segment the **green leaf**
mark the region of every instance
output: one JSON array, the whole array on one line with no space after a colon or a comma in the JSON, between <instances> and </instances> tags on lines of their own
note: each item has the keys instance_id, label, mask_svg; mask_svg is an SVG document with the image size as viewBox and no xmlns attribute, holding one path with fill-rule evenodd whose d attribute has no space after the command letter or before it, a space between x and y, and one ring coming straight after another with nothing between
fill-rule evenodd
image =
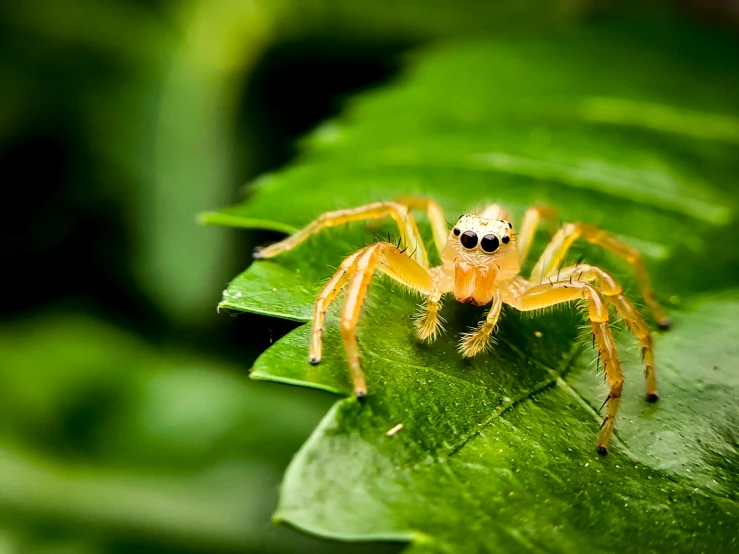
<instances>
[{"instance_id":1,"label":"green leaf","mask_svg":"<svg viewBox=\"0 0 739 554\"><path fill-rule=\"evenodd\" d=\"M274 506L280 471L330 405L330 399L301 390L281 391L264 383L249 382L233 366L192 352L153 347L111 324L88 316L48 312L0 326L0 513L0 552L96 552L92 545L100 545L100 552L108 552L122 544L137 544L137 553L149 545L158 552L163 544L193 552L308 552L347 551L286 530L264 527ZM39 533L41 527L64 532Z\"/></svg>"},{"instance_id":2,"label":"green leaf","mask_svg":"<svg viewBox=\"0 0 739 554\"><path fill-rule=\"evenodd\" d=\"M579 313L569 308L532 318L507 309L492 353L465 362L456 353L457 334L480 319L482 311L449 301L444 309L449 332L430 347L416 340L411 319L419 301L386 279L374 280L358 333L370 394L364 405L349 397L337 402L294 459L286 474L276 519L322 536L352 540L411 540L413 552L542 551L730 551L738 548L739 484L739 348L739 284L735 181L739 165L739 74L732 57L737 41L669 25L658 28L599 26L548 39L488 40L450 44L414 55L403 81L352 103L344 116L315 130L297 164L257 182L248 201L210 216L249 227L301 227L323 211L408 194L423 194L438 199L450 221L465 210L491 201L504 202L518 219L528 204L555 204L564 219L594 223L636 245L644 254L661 301L669 306L675 329L655 337L661 402L647 405L638 350L630 333L618 331L626 384L611 454L603 459L594 454L600 406L607 393ZM309 322L314 298L342 257L393 228L360 224L325 232L283 256L253 264L226 289L220 307ZM252 377L315 387L349 395L351 388L337 325L338 301L329 312L323 363L313 367L307 363L309 324L299 327L272 346L255 362ZM633 281L627 266L594 248L583 248L588 260L611 270L626 283ZM421 214L422 233L431 241L427 223Z\"/></svg>"}]
</instances>

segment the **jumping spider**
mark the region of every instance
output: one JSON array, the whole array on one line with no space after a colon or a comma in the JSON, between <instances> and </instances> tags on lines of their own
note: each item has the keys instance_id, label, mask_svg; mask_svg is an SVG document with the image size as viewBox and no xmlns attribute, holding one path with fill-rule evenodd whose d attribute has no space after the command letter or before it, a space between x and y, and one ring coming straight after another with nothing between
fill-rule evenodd
<instances>
[{"instance_id":1,"label":"jumping spider","mask_svg":"<svg viewBox=\"0 0 739 554\"><path fill-rule=\"evenodd\" d=\"M449 232L440 206L433 200L411 197L392 202L377 202L354 208L325 213L307 226L280 242L255 251L255 258L270 258L294 248L311 235L323 229L354 221L377 219L390 216L399 227L401 243L378 242L365 247L348 256L320 293L315 303L309 361L315 365L321 360L322 338L326 310L344 288L349 288L339 322L356 396L365 397L367 390L359 356L356 327L373 273L379 271L426 297L426 302L416 321L417 336L422 340L432 342L443 329L439 313L442 296L451 292L459 302L480 306L492 304L485 318L474 331L463 335L459 348L462 357L472 357L486 349L504 303L520 311L531 311L567 302L586 300L593 335L611 389L605 401L606 413L597 441L598 453L606 454L622 392L623 376L614 340L609 325L608 302L612 305L641 343L646 377L647 400L654 403L657 399L652 339L645 321L611 275L598 267L582 264L560 267L569 248L577 238L599 245L629 262L633 268L643 296L662 330L671 325L655 298L638 251L595 227L581 223L567 223L558 230L535 265L528 280L520 275L521 265L528 253L537 227L542 218L553 220L555 213L552 208L534 207L526 212L519 234L515 234L507 212L498 205L490 205L478 214L463 215ZM426 209L433 233L434 242L443 264L430 269L426 250L410 209Z\"/></svg>"}]
</instances>

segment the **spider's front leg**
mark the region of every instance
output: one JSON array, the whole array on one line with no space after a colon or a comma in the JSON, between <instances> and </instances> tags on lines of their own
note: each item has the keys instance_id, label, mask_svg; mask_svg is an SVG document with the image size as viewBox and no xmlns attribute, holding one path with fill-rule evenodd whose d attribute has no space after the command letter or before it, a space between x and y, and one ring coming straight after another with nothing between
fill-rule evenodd
<instances>
[{"instance_id":1,"label":"spider's front leg","mask_svg":"<svg viewBox=\"0 0 739 554\"><path fill-rule=\"evenodd\" d=\"M322 356L322 341L325 318L326 311L328 307L337 297L356 272L358 258L367 249L363 249L355 252L343 260L338 269L321 291L314 306L313 324L312 328L309 355L309 360L311 364L315 365L319 363Z\"/></svg>"},{"instance_id":2,"label":"spider's front leg","mask_svg":"<svg viewBox=\"0 0 739 554\"><path fill-rule=\"evenodd\" d=\"M544 278L555 272L562 262L571 245L580 237L589 243L598 245L612 252L629 263L633 269L644 299L651 310L660 329L666 330L671 326L670 322L656 298L639 251L622 241L591 225L580 223L569 223L562 226L552 239L531 272L530 281L542 282Z\"/></svg>"},{"instance_id":3,"label":"spider's front leg","mask_svg":"<svg viewBox=\"0 0 739 554\"><path fill-rule=\"evenodd\" d=\"M609 273L598 267L582 264L561 269L555 274L550 275L547 280L551 278L561 282L568 282L574 278L578 281L595 283L606 298L616 309L619 316L624 320L628 327L641 343L646 383L646 400L653 403L658 399L652 338L648 327L644 319L631 302L623 293L622 287Z\"/></svg>"},{"instance_id":4,"label":"spider's front leg","mask_svg":"<svg viewBox=\"0 0 739 554\"><path fill-rule=\"evenodd\" d=\"M376 202L357 207L329 212L321 215L315 220L283 240L263 248L256 249L253 256L258 259L271 258L296 247L312 235L317 233L326 228L333 227L356 221L381 219L389 216L394 220L398 227L402 244L407 248L411 257L424 267L428 267L428 256L421 236L415 221L408 207L396 202Z\"/></svg>"},{"instance_id":5,"label":"spider's front leg","mask_svg":"<svg viewBox=\"0 0 739 554\"><path fill-rule=\"evenodd\" d=\"M571 301L588 300L588 314L606 376L610 384L610 390L605 402L606 413L597 442L597 451L603 455L607 453L607 446L611 438L623 386L623 376L615 343L609 325L607 304L602 294L588 283L575 280L534 286L522 293L511 292L503 299L506 303L522 311L529 311L544 308Z\"/></svg>"},{"instance_id":6,"label":"spider's front leg","mask_svg":"<svg viewBox=\"0 0 739 554\"><path fill-rule=\"evenodd\" d=\"M370 245L356 252L345 259L335 274L320 293L315 306L309 359L312 364L320 362L323 327L327 307L338 295L344 287L348 285L347 295L340 319L340 327L348 361L355 394L359 398L365 397L367 390L365 377L361 367L356 331L358 321L371 279L375 270L380 271L411 289L428 296L439 287L436 278L426 269L392 244L384 242Z\"/></svg>"}]
</instances>

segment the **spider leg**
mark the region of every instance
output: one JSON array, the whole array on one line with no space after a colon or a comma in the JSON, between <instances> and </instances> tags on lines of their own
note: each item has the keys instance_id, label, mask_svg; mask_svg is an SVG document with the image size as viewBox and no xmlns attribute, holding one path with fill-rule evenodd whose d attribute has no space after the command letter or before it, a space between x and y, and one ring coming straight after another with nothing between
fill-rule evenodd
<instances>
[{"instance_id":1,"label":"spider leg","mask_svg":"<svg viewBox=\"0 0 739 554\"><path fill-rule=\"evenodd\" d=\"M502 306L501 293L497 291L492 303L491 307L487 314L485 319L471 332L463 334L463 338L459 345L459 350L463 357L467 358L472 357L483 351L488 347L490 337L496 326L499 318Z\"/></svg>"},{"instance_id":2,"label":"spider leg","mask_svg":"<svg viewBox=\"0 0 739 554\"><path fill-rule=\"evenodd\" d=\"M670 322L656 299L639 251L620 240L593 226L581 223L568 223L561 227L547 247L532 271L530 281L538 277L550 275L561 263L570 247L577 238L581 237L587 242L598 245L612 252L626 261L631 265L645 301L651 310L661 330L670 328Z\"/></svg>"},{"instance_id":3,"label":"spider leg","mask_svg":"<svg viewBox=\"0 0 739 554\"><path fill-rule=\"evenodd\" d=\"M535 206L527 210L524 216L522 224L517 237L516 244L519 261L522 265L527 256L531 246L539 224L542 218L554 223L557 213L556 209L546 206Z\"/></svg>"},{"instance_id":4,"label":"spider leg","mask_svg":"<svg viewBox=\"0 0 739 554\"><path fill-rule=\"evenodd\" d=\"M319 296L314 314L314 324L311 342L310 362L317 364L320 360L321 340L325 310L329 303L336 298L341 288L348 283L348 289L344 306L340 318L340 327L348 361L355 394L359 398L365 396L367 391L364 374L361 368L356 332L356 328L371 279L376 270L386 274L395 280L424 295L429 295L437 286L434 278L428 270L406 255L393 244L383 242L370 245L354 253L345 260Z\"/></svg>"},{"instance_id":5,"label":"spider leg","mask_svg":"<svg viewBox=\"0 0 739 554\"><path fill-rule=\"evenodd\" d=\"M533 286L520 294L512 290L503 300L508 304L522 311L529 311L544 308L571 301L587 300L589 318L607 379L610 383L610 390L605 402L606 414L597 441L597 449L600 455L607 454L607 446L611 438L623 386L623 376L614 340L609 325L606 301L601 293L593 286L581 281L571 281Z\"/></svg>"},{"instance_id":6,"label":"spider leg","mask_svg":"<svg viewBox=\"0 0 739 554\"><path fill-rule=\"evenodd\" d=\"M396 202L377 202L353 208L324 213L315 220L285 239L264 248L255 249L254 256L259 259L271 258L294 248L311 236L328 227L333 227L354 221L378 219L389 216L393 219L398 226L403 244L409 248L413 258L424 267L428 267L428 256L421 236L415 221L408 208Z\"/></svg>"},{"instance_id":7,"label":"spider leg","mask_svg":"<svg viewBox=\"0 0 739 554\"><path fill-rule=\"evenodd\" d=\"M401 196L396 200L400 203L412 209L421 209L426 211L431 225L435 246L440 256L446 246L449 230L443 212L439 204L432 200L427 198L412 196Z\"/></svg>"},{"instance_id":8,"label":"spider leg","mask_svg":"<svg viewBox=\"0 0 739 554\"><path fill-rule=\"evenodd\" d=\"M337 297L341 291L348 283L356 271L356 261L364 249L352 254L343 260L339 268L324 287L320 293L314 306L313 322L312 326L309 359L310 363L314 365L319 363L322 355L322 340L326 311L328 307Z\"/></svg>"},{"instance_id":9,"label":"spider leg","mask_svg":"<svg viewBox=\"0 0 739 554\"><path fill-rule=\"evenodd\" d=\"M566 283L573 279L586 282L594 282L606 298L616 309L621 318L623 318L631 332L637 337L641 344L643 361L645 366L646 390L647 401L654 402L658 399L654 361L654 353L651 334L644 319L631 302L623 293L622 287L610 274L600 268L584 264L560 269L557 281Z\"/></svg>"}]
</instances>

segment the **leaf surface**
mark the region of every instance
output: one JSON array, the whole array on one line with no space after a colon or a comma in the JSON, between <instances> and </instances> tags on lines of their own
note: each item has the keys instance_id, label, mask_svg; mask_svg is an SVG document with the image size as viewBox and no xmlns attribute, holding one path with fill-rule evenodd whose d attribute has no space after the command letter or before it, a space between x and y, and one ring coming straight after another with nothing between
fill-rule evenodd
<instances>
[{"instance_id":1,"label":"leaf surface","mask_svg":"<svg viewBox=\"0 0 739 554\"><path fill-rule=\"evenodd\" d=\"M531 318L507 309L492 352L465 362L456 353L457 335L481 319L483 311L449 301L443 310L449 332L431 346L417 342L411 321L419 300L384 278L373 282L358 333L370 394L364 405L349 397L337 402L287 469L277 518L315 534L351 540L384 539L412 541L411 552L540 551L730 551L737 548L739 461L739 280L735 181L739 166L739 75L728 54L736 42L675 27L650 28L599 26L548 39L486 40L450 44L414 55L402 81L354 101L340 120L324 124L306 141L304 154L293 166L259 180L247 202L202 217L207 221L286 231L304 225L324 211L409 194L429 195L441 203L449 222L468 209L493 201L504 203L518 219L528 205L546 203L558 207L563 219L595 223L642 250L661 301L669 306L675 329L655 337L661 400L657 405L646 404L638 350L632 335L618 331L626 383L611 455L600 459L593 450L606 392L582 318L573 308ZM392 230L392 226L359 224L323 233L277 259L254 263L226 289L220 307L309 322L314 298L343 256ZM256 361L253 377L349 393L351 388L337 325L338 301L329 312L323 363L313 367L307 363L309 325L301 326L277 342ZM587 260L613 271L639 301L627 266L595 248L582 248ZM418 220L430 246L430 234L422 213Z\"/></svg>"}]
</instances>

